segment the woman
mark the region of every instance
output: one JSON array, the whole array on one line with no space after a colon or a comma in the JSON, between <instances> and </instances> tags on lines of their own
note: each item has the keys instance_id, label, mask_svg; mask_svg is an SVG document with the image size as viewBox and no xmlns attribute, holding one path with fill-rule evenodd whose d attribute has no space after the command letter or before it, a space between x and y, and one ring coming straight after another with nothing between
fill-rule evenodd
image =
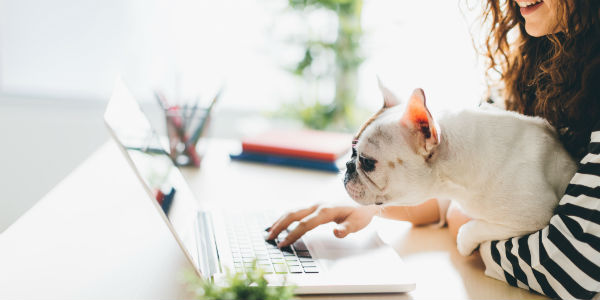
<instances>
[{"instance_id":1,"label":"woman","mask_svg":"<svg viewBox=\"0 0 600 300\"><path fill-rule=\"evenodd\" d=\"M556 128L565 147L580 164L578 172L573 178L547 227L535 233L507 240L487 242L480 246L480 254L486 266L486 274L515 286L527 288L554 298L576 298L587 299L600 296L600 193L600 2L595 0L488 0L483 17L492 25L484 47L490 62L488 71L500 73L506 108L528 115L544 117ZM382 212L379 207L326 207L317 205L290 213L282 217L271 227L269 238L274 238L293 221L300 221L304 224L292 231L280 246L288 245L308 231L321 224L333 221L339 224L333 233L340 238L367 226L375 214L388 218L409 221L416 225L447 222L450 232L456 236L459 228L470 219L447 201L433 199L414 207L385 207ZM518 33L516 39L509 33L512 29Z\"/></svg>"}]
</instances>

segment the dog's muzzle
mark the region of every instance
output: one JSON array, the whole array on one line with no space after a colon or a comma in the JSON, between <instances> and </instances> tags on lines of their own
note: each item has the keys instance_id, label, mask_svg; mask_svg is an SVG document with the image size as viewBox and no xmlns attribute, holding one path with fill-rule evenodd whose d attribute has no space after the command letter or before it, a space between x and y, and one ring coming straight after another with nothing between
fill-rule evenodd
<instances>
[{"instance_id":1,"label":"dog's muzzle","mask_svg":"<svg viewBox=\"0 0 600 300\"><path fill-rule=\"evenodd\" d=\"M346 171L344 179L344 185L345 185L351 180L352 180L357 177L356 165L353 160L351 160L346 163Z\"/></svg>"}]
</instances>

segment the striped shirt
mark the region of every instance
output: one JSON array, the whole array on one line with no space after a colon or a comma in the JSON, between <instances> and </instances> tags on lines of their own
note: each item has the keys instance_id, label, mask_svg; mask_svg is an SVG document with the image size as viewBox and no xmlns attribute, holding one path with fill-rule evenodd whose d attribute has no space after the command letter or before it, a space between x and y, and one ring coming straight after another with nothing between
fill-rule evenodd
<instances>
[{"instance_id":1,"label":"striped shirt","mask_svg":"<svg viewBox=\"0 0 600 300\"><path fill-rule=\"evenodd\" d=\"M572 179L552 217L548 226L536 232L520 237L499 241L484 242L480 247L480 253L486 267L485 275L507 282L513 286L531 290L553 298L578 299L600 298L600 122L591 135L588 152L581 161L577 172Z\"/></svg>"}]
</instances>

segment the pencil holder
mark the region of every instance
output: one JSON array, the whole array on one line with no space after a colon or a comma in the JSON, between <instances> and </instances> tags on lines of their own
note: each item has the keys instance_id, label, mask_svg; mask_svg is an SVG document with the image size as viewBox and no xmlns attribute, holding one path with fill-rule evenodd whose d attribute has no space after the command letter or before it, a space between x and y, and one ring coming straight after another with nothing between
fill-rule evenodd
<instances>
[{"instance_id":1,"label":"pencil holder","mask_svg":"<svg viewBox=\"0 0 600 300\"><path fill-rule=\"evenodd\" d=\"M157 99L164 112L167 128L167 133L169 144L170 155L175 164L179 166L188 166L199 167L201 162L202 155L205 147L203 142L210 120L211 111L221 95L222 87L212 100L209 106L205 108L198 107L198 102L192 106L184 105L185 106L171 105L160 91L155 93Z\"/></svg>"},{"instance_id":2,"label":"pencil holder","mask_svg":"<svg viewBox=\"0 0 600 300\"><path fill-rule=\"evenodd\" d=\"M203 153L201 145L210 121L209 115L206 109L198 109L197 115L192 118L185 117L186 111L182 109L168 109L165 113L167 129L167 133L169 141L170 155L175 164L179 166L188 166L199 167Z\"/></svg>"}]
</instances>

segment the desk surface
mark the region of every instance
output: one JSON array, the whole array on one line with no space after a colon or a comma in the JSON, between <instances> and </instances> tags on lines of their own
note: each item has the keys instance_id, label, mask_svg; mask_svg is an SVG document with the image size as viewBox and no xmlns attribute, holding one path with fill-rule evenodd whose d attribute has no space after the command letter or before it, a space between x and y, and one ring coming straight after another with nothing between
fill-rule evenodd
<instances>
[{"instance_id":1,"label":"desk surface","mask_svg":"<svg viewBox=\"0 0 600 300\"><path fill-rule=\"evenodd\" d=\"M74 171L0 236L0 299L25 298L190 298L181 278L184 270L191 269L181 251L113 142L108 142ZM349 202L338 175L327 173L229 161L227 154L237 147L235 143L213 140L200 170L186 169L183 173L199 200L209 207L228 207L244 208L269 207L285 209L307 205L314 202ZM357 295L356 298L422 299L426 298L513 299L543 299L543 297L487 277L483 273L483 264L477 256L463 257L457 253L454 242L445 229L426 228L412 228L408 223L383 220L374 223L383 239L392 244L415 275L418 289L406 294L380 295ZM311 296L306 298L337 298L334 296ZM355 298L344 294L343 299Z\"/></svg>"}]
</instances>

